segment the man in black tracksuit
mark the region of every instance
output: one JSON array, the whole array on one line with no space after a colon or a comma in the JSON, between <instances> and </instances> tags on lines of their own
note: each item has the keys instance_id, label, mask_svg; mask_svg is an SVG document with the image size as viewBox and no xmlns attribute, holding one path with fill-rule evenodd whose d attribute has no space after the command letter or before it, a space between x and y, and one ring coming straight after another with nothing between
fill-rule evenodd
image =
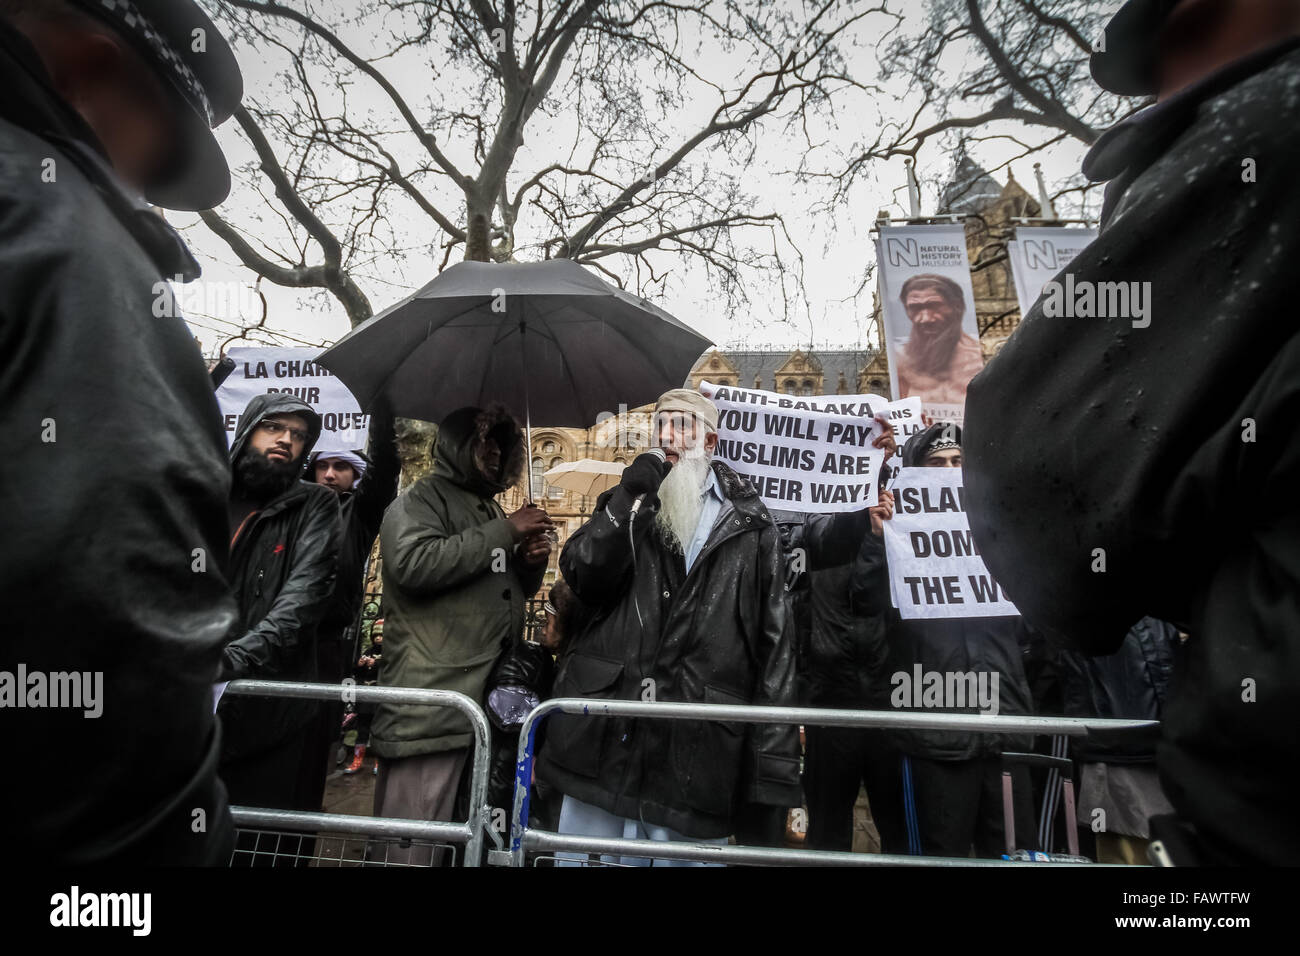
<instances>
[{"instance_id":1,"label":"man in black tracksuit","mask_svg":"<svg viewBox=\"0 0 1300 956\"><path fill-rule=\"evenodd\" d=\"M814 570L809 574L807 635L801 633L799 667L802 703L812 707L880 710L889 708L889 679L886 616L873 600L884 571L882 538L870 533L863 535L850 562ZM889 733L883 730L809 726L805 728L807 744L804 765L803 784L808 810L807 844L810 849L852 850L853 812L860 783L865 787L883 853L906 853L898 753Z\"/></svg>"},{"instance_id":2,"label":"man in black tracksuit","mask_svg":"<svg viewBox=\"0 0 1300 956\"><path fill-rule=\"evenodd\" d=\"M396 496L401 465L392 415L386 405L376 405L371 411L371 424L368 440L368 458L359 454L329 449L312 451L308 459L306 479L336 492L339 501L342 527L336 582L319 626L318 665L320 681L339 682L356 666L354 631L361 610L365 569L386 510Z\"/></svg>"},{"instance_id":3,"label":"man in black tracksuit","mask_svg":"<svg viewBox=\"0 0 1300 956\"><path fill-rule=\"evenodd\" d=\"M301 480L303 463L320 434L320 418L310 406L289 394L255 395L240 418L230 453L233 476L229 513L231 536L231 575L239 601L242 631L223 651L219 682L242 678L313 681L317 678L316 645L319 624L334 586L341 529L337 496L325 487ZM309 744L314 708L307 702L287 699L225 696L219 705L224 734L220 772L234 805L288 809L314 809L304 762L318 768L320 755Z\"/></svg>"},{"instance_id":4,"label":"man in black tracksuit","mask_svg":"<svg viewBox=\"0 0 1300 956\"><path fill-rule=\"evenodd\" d=\"M996 858L1005 852L1000 753L1030 750L1031 737L1023 735L905 729L892 734L902 758L903 800L909 853L967 858L973 845L978 856ZM1022 644L1028 641L1027 628L1019 616L921 619L904 620L891 606L887 571L873 576L878 588L870 610L886 613L891 685L895 674L912 675L919 664L922 672L998 674L997 714L1004 716L1032 714L1032 702L1022 663ZM902 450L902 467L961 467L961 428L938 423L911 437ZM1016 849L1036 849L1030 777L1022 766L1014 769ZM887 564L883 548L863 557Z\"/></svg>"},{"instance_id":5,"label":"man in black tracksuit","mask_svg":"<svg viewBox=\"0 0 1300 956\"><path fill-rule=\"evenodd\" d=\"M884 573L880 522L892 516L893 496L883 489L885 469L881 470L879 505L862 511L833 514L774 513L787 556L788 604L796 635L798 699L801 706L855 709L887 709L889 688L884 610L874 604L874 594ZM887 731L830 727L807 725L802 781L808 813L807 848L848 851L852 849L854 808L860 784L866 788L873 821L885 853L906 853L898 754ZM872 443L886 450L887 461L897 453L892 426L881 418L882 432Z\"/></svg>"}]
</instances>

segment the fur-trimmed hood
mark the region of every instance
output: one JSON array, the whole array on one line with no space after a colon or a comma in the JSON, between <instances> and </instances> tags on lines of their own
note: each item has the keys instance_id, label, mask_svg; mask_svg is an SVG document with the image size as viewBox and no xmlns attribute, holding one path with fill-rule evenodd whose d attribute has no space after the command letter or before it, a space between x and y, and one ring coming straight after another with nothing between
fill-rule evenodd
<instances>
[{"instance_id":1,"label":"fur-trimmed hood","mask_svg":"<svg viewBox=\"0 0 1300 956\"><path fill-rule=\"evenodd\" d=\"M440 422L433 454L434 473L445 477L454 483L485 497L495 496L518 482L523 475L526 452L523 429L503 405L493 404L484 409L469 406L452 412ZM495 479L485 477L475 463L475 453L480 443L489 436L496 440L501 450L501 467Z\"/></svg>"}]
</instances>

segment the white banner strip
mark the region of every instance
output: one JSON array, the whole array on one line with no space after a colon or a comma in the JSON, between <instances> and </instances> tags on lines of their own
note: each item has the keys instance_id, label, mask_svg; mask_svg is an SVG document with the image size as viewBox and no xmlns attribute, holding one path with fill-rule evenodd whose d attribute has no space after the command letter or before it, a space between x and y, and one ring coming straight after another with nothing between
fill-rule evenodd
<instances>
[{"instance_id":1,"label":"white banner strip","mask_svg":"<svg viewBox=\"0 0 1300 956\"><path fill-rule=\"evenodd\" d=\"M322 351L313 348L235 347L227 350L226 355L235 362L235 367L216 392L229 444L233 442L237 421L254 395L276 392L289 392L313 407L322 416L322 434L314 449L323 452L353 451L364 447L369 426L369 415L362 412L359 404L342 381L315 361Z\"/></svg>"}]
</instances>

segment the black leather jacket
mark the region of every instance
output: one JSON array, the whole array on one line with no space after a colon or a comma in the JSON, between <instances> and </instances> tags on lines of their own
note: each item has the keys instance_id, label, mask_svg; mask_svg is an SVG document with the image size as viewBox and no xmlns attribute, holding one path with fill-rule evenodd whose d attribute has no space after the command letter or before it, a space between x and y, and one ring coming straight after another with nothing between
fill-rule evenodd
<instances>
[{"instance_id":1,"label":"black leather jacket","mask_svg":"<svg viewBox=\"0 0 1300 956\"><path fill-rule=\"evenodd\" d=\"M44 865L225 864L232 835L225 793L215 774L218 741L210 688L236 612L226 579L228 469L220 420L199 350L182 319L153 311L168 277L197 278L198 266L168 223L117 183L91 130L55 93L32 45L0 20L0 310L0 400L8 437L0 477L0 614L5 622L0 671L100 673L100 716L87 718L79 708L3 709L0 725L15 747L14 772L0 799L13 859L39 859ZM193 829L194 810L204 810L205 830Z\"/></svg>"},{"instance_id":2,"label":"black leather jacket","mask_svg":"<svg viewBox=\"0 0 1300 956\"><path fill-rule=\"evenodd\" d=\"M393 419L390 414L373 412L369 437L370 465L353 489L339 496L342 528L336 584L321 623L321 634L328 639L349 637L361 610L365 567L379 532L385 511L396 497L400 470ZM307 480L314 481L312 470L316 455L308 458ZM321 678L336 681L342 677L321 674ZM349 671L357 660L346 661Z\"/></svg>"},{"instance_id":3,"label":"black leather jacket","mask_svg":"<svg viewBox=\"0 0 1300 956\"><path fill-rule=\"evenodd\" d=\"M869 511L837 514L808 514L776 513L787 558L789 606L796 634L799 701L806 706L836 708L888 708L887 648L884 610L874 606L877 577L883 573L883 539L871 534Z\"/></svg>"},{"instance_id":4,"label":"black leather jacket","mask_svg":"<svg viewBox=\"0 0 1300 956\"><path fill-rule=\"evenodd\" d=\"M239 599L242 633L224 648L220 680L240 678L313 681L317 678L315 657L318 627L333 589L341 529L337 495L325 487L299 480L250 518L231 550L231 576ZM313 718L318 711L307 702L275 698L223 697L219 710L225 729L223 761L274 747ZM235 461L255 424L268 414L297 414L309 419L311 430L304 457L319 436L319 417L310 406L289 394L277 393L254 397L240 419L229 457Z\"/></svg>"},{"instance_id":5,"label":"black leather jacket","mask_svg":"<svg viewBox=\"0 0 1300 956\"><path fill-rule=\"evenodd\" d=\"M725 464L712 463L726 501L706 545L687 576L683 556L663 550L651 529L658 502L650 495L635 520L635 572L627 522L633 498L619 485L601 497L594 517L570 537L559 560L566 581L583 602L595 608L593 623L572 639L555 682L554 696L641 700L650 688L656 701L793 706L795 702L794 646L784 600L784 561L778 532L762 499ZM712 839L733 833L740 804L800 805L799 754L795 727L780 725L556 716L552 721L539 765L538 776L564 793L618 815L668 827L689 836Z\"/></svg>"}]
</instances>

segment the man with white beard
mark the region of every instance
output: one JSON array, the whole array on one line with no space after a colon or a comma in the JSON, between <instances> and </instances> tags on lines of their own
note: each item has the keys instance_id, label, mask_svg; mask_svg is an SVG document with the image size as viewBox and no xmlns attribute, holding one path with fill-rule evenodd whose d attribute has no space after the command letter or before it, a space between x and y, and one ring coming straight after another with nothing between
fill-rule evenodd
<instances>
[{"instance_id":1,"label":"man with white beard","mask_svg":"<svg viewBox=\"0 0 1300 956\"><path fill-rule=\"evenodd\" d=\"M713 456L717 440L718 408L696 391L677 388L664 394L655 407L654 432L661 453L643 453L626 469L619 485L602 495L592 519L570 537L560 557L560 570L578 597L595 610L594 623L575 637L556 678L554 696L636 700L789 706L795 703L794 647L784 604L785 569L779 534L767 508L750 484ZM559 715L551 720L537 775L564 794L559 832L597 837L722 844L771 808L773 814L801 804L798 740L793 726ZM621 857L621 862L650 866L648 859Z\"/></svg>"}]
</instances>

